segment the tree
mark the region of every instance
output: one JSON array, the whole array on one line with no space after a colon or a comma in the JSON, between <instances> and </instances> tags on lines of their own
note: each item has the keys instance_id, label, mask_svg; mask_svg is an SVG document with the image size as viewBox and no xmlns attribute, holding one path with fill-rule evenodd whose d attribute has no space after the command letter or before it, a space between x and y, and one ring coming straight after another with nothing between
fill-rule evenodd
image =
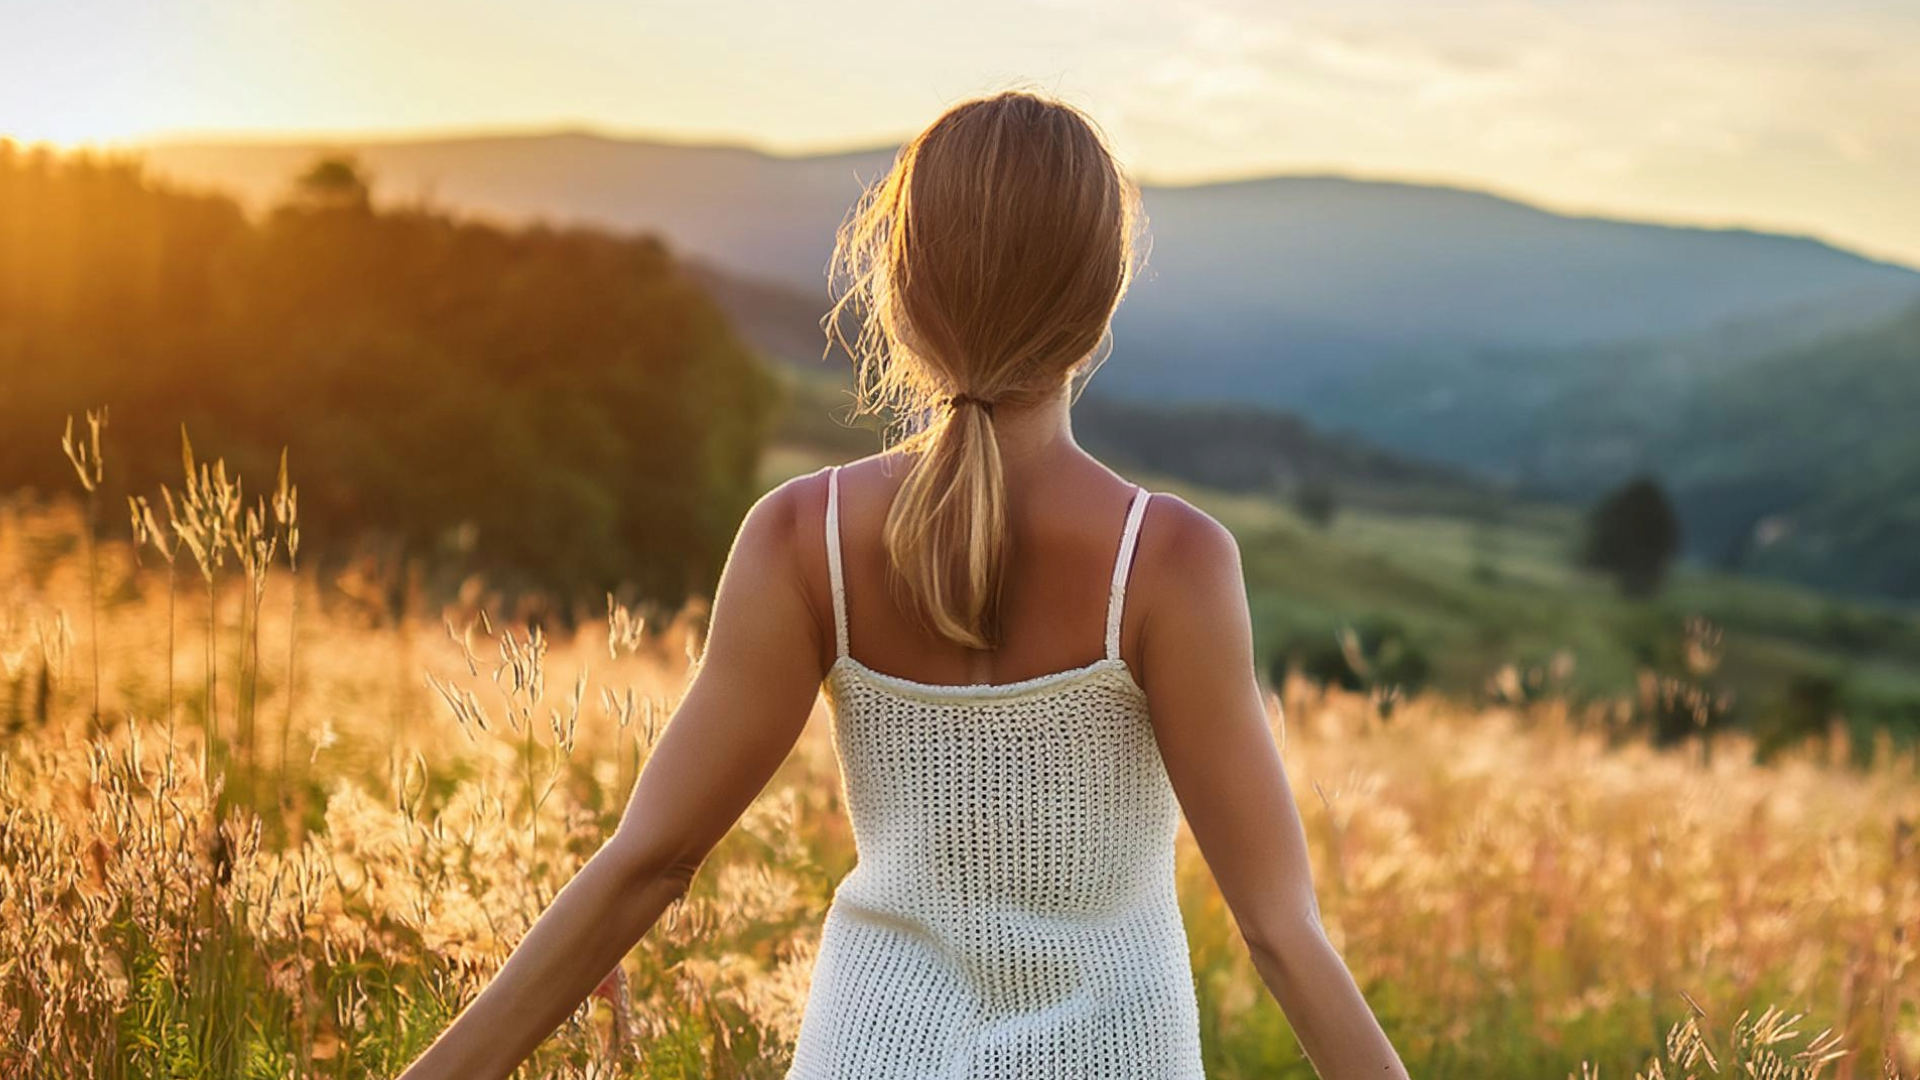
<instances>
[{"instance_id":1,"label":"tree","mask_svg":"<svg viewBox=\"0 0 1920 1080\"><path fill-rule=\"evenodd\" d=\"M1681 532L1678 518L1662 486L1651 476L1638 476L1606 496L1590 514L1583 565L1614 575L1623 594L1631 596L1649 596L1658 590L1671 560L1680 550Z\"/></svg>"},{"instance_id":2,"label":"tree","mask_svg":"<svg viewBox=\"0 0 1920 1080\"><path fill-rule=\"evenodd\" d=\"M1321 479L1300 483L1292 494L1295 511L1308 523L1323 530L1330 526L1337 510L1337 498L1331 485Z\"/></svg>"},{"instance_id":3,"label":"tree","mask_svg":"<svg viewBox=\"0 0 1920 1080\"><path fill-rule=\"evenodd\" d=\"M367 173L355 156L324 157L316 161L293 182L293 198L296 203L311 208L335 208L365 210L371 206L371 184Z\"/></svg>"}]
</instances>

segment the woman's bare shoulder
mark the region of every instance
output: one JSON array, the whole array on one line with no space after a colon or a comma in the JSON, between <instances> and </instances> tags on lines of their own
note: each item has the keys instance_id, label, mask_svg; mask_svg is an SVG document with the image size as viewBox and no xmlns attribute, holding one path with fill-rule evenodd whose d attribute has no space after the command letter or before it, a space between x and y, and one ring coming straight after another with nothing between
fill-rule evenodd
<instances>
[{"instance_id":1,"label":"woman's bare shoulder","mask_svg":"<svg viewBox=\"0 0 1920 1080\"><path fill-rule=\"evenodd\" d=\"M1138 603L1143 633L1149 627L1216 627L1220 620L1238 621L1246 611L1246 591L1238 542L1231 531L1211 515L1175 494L1154 492L1142 520L1128 594L1130 608Z\"/></svg>"},{"instance_id":2,"label":"woman's bare shoulder","mask_svg":"<svg viewBox=\"0 0 1920 1080\"><path fill-rule=\"evenodd\" d=\"M829 467L821 467L815 471L790 477L763 493L749 509L742 523L738 542L790 542L803 533L809 518L824 520Z\"/></svg>"},{"instance_id":3,"label":"woman's bare shoulder","mask_svg":"<svg viewBox=\"0 0 1920 1080\"><path fill-rule=\"evenodd\" d=\"M785 565L811 597L817 578L824 589L826 552L825 525L829 467L822 468L786 479L758 497L742 519L734 539L729 562L752 557L765 566Z\"/></svg>"},{"instance_id":4,"label":"woman's bare shoulder","mask_svg":"<svg viewBox=\"0 0 1920 1080\"><path fill-rule=\"evenodd\" d=\"M1214 517L1176 494L1154 491L1142 519L1136 557L1142 565L1156 568L1155 577L1169 577L1180 580L1212 576L1224 571L1239 572L1239 548L1234 534Z\"/></svg>"}]
</instances>

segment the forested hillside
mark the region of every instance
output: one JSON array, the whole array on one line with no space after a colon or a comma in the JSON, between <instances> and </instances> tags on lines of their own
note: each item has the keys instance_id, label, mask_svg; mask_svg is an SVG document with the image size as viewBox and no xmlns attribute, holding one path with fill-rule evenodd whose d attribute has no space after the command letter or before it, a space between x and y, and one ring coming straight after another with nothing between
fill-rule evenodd
<instances>
[{"instance_id":1,"label":"forested hillside","mask_svg":"<svg viewBox=\"0 0 1920 1080\"><path fill-rule=\"evenodd\" d=\"M1839 331L1819 325L1812 312L1786 312L1679 339L1639 342L1561 355L1482 359L1470 379L1482 389L1453 403L1448 424L1424 422L1416 408L1400 414L1416 447L1480 472L1503 472L1524 489L1556 498L1587 501L1635 473L1661 476L1676 497L1691 553L1707 562L1853 592L1905 599L1920 597L1920 427L1920 305L1913 306ZM1555 390L1530 374L1545 364L1583 371Z\"/></svg>"},{"instance_id":2,"label":"forested hillside","mask_svg":"<svg viewBox=\"0 0 1920 1080\"><path fill-rule=\"evenodd\" d=\"M775 385L703 290L658 239L578 229L502 229L419 208L374 208L359 175L341 163L312 169L273 212L254 223L226 199L183 194L149 182L134 165L22 152L0 142L0 427L0 490L75 491L74 474L55 444L67 416L108 406L106 513L125 514L118 496L176 476L183 421L204 457L223 456L250 477L269 477L283 445L306 481L302 511L319 534L397 554L436 549L442 569L480 569L587 597L622 582L666 603L710 586L753 488L758 456L777 403Z\"/></svg>"},{"instance_id":3,"label":"forested hillside","mask_svg":"<svg viewBox=\"0 0 1920 1080\"><path fill-rule=\"evenodd\" d=\"M1920 596L1920 307L1919 303L1895 319L1812 346L1774 353L1741 370L1723 373L1697 393L1687 421L1662 434L1658 450L1698 527L1710 537L1726 537L1725 562L1833 587L1912 598Z\"/></svg>"}]
</instances>

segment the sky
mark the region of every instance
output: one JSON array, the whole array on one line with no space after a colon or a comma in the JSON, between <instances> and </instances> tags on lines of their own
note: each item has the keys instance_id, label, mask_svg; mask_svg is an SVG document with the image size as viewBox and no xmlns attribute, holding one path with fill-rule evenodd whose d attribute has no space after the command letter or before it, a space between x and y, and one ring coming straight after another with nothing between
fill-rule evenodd
<instances>
[{"instance_id":1,"label":"sky","mask_svg":"<svg viewBox=\"0 0 1920 1080\"><path fill-rule=\"evenodd\" d=\"M894 0L551 0L543 4L464 0L0 0L0 136L70 145L181 136L406 135L563 127L680 141L739 142L789 154L899 142L958 99L1015 85L1053 92L1092 112L1143 181L1188 182L1282 172L1327 172L1474 186L1568 212L1809 234L1871 255L1920 266L1920 0L986 0L941 4Z\"/></svg>"}]
</instances>

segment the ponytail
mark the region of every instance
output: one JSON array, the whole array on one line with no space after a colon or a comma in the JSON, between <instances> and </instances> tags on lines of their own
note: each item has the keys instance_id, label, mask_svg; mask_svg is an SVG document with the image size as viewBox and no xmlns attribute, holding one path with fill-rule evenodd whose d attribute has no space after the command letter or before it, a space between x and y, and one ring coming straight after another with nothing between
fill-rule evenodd
<instances>
[{"instance_id":1,"label":"ponytail","mask_svg":"<svg viewBox=\"0 0 1920 1080\"><path fill-rule=\"evenodd\" d=\"M974 649L993 649L1001 643L1000 604L1008 550L1007 501L1001 457L994 431L991 402L957 394L929 431L889 509L884 528L884 543L911 605L930 629L947 639Z\"/></svg>"}]
</instances>

